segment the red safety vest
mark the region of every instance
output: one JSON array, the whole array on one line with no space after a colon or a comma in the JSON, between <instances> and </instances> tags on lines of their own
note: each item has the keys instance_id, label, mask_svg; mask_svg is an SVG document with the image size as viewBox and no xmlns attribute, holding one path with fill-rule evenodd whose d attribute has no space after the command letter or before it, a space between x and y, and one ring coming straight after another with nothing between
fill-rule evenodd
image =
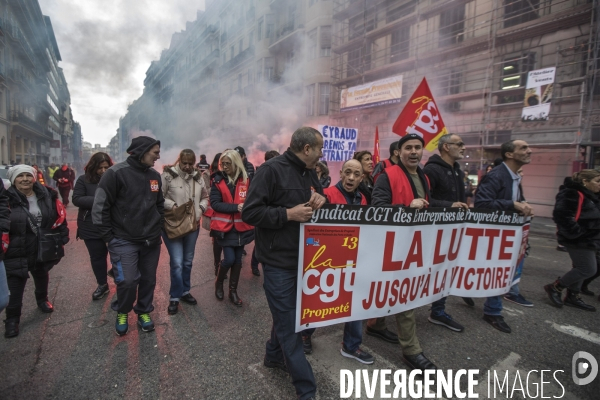
<instances>
[{"instance_id":1,"label":"red safety vest","mask_svg":"<svg viewBox=\"0 0 600 400\"><path fill-rule=\"evenodd\" d=\"M346 198L342 192L335 186L331 186L333 187L325 188L323 191L327 198L330 204L347 204ZM367 201L364 195L361 195L361 205L367 205Z\"/></svg>"},{"instance_id":2,"label":"red safety vest","mask_svg":"<svg viewBox=\"0 0 600 400\"><path fill-rule=\"evenodd\" d=\"M226 232L230 231L234 227L239 232L248 231L254 229L254 227L242 221L241 213L237 212L232 214L219 213L213 209L212 212L210 229L215 231ZM241 204L245 200L249 185L249 179L245 185L242 178L239 178L236 184L235 193L235 199L232 198L230 191L225 181L225 177L216 184L221 194L223 202L226 203Z\"/></svg>"},{"instance_id":3,"label":"red safety vest","mask_svg":"<svg viewBox=\"0 0 600 400\"><path fill-rule=\"evenodd\" d=\"M386 169L385 171L388 176L392 193L392 205L400 205L409 206L411 202L415 199L409 179L411 178L406 175L400 166L396 165ZM429 190L430 184L427 176L425 174L426 194ZM425 199L429 201L427 194Z\"/></svg>"},{"instance_id":4,"label":"red safety vest","mask_svg":"<svg viewBox=\"0 0 600 400\"><path fill-rule=\"evenodd\" d=\"M383 169L373 177L373 182L375 182L377 178L381 175L381 173L390 167L394 165L389 159L386 159L380 162L383 164Z\"/></svg>"}]
</instances>

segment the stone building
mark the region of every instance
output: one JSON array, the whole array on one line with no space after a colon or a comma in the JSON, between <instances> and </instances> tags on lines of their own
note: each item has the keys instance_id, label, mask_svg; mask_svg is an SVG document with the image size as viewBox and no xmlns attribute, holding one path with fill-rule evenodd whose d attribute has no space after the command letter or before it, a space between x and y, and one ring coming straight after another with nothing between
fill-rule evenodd
<instances>
[{"instance_id":1,"label":"stone building","mask_svg":"<svg viewBox=\"0 0 600 400\"><path fill-rule=\"evenodd\" d=\"M58 65L61 58L50 18L43 15L37 0L17 0L13 1L0 1L0 86L0 163L36 163L41 166L54 162L72 162L72 152L73 120L70 107L70 96L62 69Z\"/></svg>"},{"instance_id":2,"label":"stone building","mask_svg":"<svg viewBox=\"0 0 600 400\"><path fill-rule=\"evenodd\" d=\"M423 0L374 1L333 0L333 87L330 117L332 125L358 128L360 136L359 148L373 149L375 126L379 128L382 156L387 156L387 145L398 138L391 130L397 116L423 77L427 78L449 132L460 134L467 145L467 157L463 161L463 166L475 181L484 168L499 156L499 144L511 139L525 139L533 148L533 162L525 168L524 189L528 201L534 204L537 215L550 215L557 190L563 179L585 163L592 166L600 166L600 120L599 31L593 28L594 9L598 10L597 1L581 0L459 0L455 1ZM340 90L393 76L402 76L402 96L401 103L343 112L340 107ZM525 98L528 71L556 67L554 89L544 95L552 98L548 120L522 121L521 116Z\"/></svg>"}]
</instances>

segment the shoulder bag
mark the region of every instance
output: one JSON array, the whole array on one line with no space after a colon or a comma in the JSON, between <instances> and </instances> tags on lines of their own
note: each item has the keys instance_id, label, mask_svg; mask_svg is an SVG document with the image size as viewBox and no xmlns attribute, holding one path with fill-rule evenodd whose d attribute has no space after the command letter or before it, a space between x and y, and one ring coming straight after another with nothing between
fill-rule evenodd
<instances>
[{"instance_id":1,"label":"shoulder bag","mask_svg":"<svg viewBox=\"0 0 600 400\"><path fill-rule=\"evenodd\" d=\"M57 261L64 257L64 247L62 237L60 233L53 229L40 227L36 222L36 219L22 203L21 206L27 214L31 227L38 239L37 263L42 263L46 262Z\"/></svg>"},{"instance_id":2,"label":"shoulder bag","mask_svg":"<svg viewBox=\"0 0 600 400\"><path fill-rule=\"evenodd\" d=\"M198 222L196 216L194 200L195 200L195 179L192 178L193 185L192 192L192 199L180 206L165 211L164 220L164 228L168 238L171 239L176 239L184 236L198 229Z\"/></svg>"}]
</instances>

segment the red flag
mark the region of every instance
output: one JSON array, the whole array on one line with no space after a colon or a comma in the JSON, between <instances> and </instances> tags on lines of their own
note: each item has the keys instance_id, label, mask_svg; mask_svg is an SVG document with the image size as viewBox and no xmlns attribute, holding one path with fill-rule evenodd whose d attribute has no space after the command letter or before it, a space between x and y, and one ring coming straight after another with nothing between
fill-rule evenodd
<instances>
[{"instance_id":1,"label":"red flag","mask_svg":"<svg viewBox=\"0 0 600 400\"><path fill-rule=\"evenodd\" d=\"M379 138L378 127L376 126L374 149L374 151L372 157L374 165L375 165L380 162L380 145Z\"/></svg>"},{"instance_id":2,"label":"red flag","mask_svg":"<svg viewBox=\"0 0 600 400\"><path fill-rule=\"evenodd\" d=\"M398 117L393 126L392 131L402 137L407 134L414 133L424 138L426 150L432 151L437 148L438 141L441 136L447 133L447 131L438 108L425 78L421 82Z\"/></svg>"}]
</instances>

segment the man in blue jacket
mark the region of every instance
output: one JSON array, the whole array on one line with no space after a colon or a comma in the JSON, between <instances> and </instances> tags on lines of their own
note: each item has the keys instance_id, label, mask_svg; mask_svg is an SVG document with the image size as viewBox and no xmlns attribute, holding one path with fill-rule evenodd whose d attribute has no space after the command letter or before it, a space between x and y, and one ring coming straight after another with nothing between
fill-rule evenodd
<instances>
[{"instance_id":1,"label":"man in blue jacket","mask_svg":"<svg viewBox=\"0 0 600 400\"><path fill-rule=\"evenodd\" d=\"M156 282L156 273L161 247L161 231L164 220L164 198L162 192L162 183L160 174L152 168L160 156L160 142L150 137L141 136L133 139L127 151L130 156L123 162L114 165L103 174L96 191L92 212L92 221L98 228L103 239L107 243L117 287L117 301L112 307L118 312L115 329L118 335L125 335L128 330L128 313L133 309L138 316L138 324L144 332L154 331L154 325L149 314L153 309L153 299Z\"/></svg>"},{"instance_id":2,"label":"man in blue jacket","mask_svg":"<svg viewBox=\"0 0 600 400\"><path fill-rule=\"evenodd\" d=\"M530 163L532 151L527 142L520 140L511 140L501 145L502 164L492 169L479 183L475 196L475 207L479 208L517 212L525 216L533 216L533 209L525 200L521 184L521 176L517 173L522 166ZM511 329L506 323L501 315L502 307L502 296L494 296L487 299L484 306L484 315L483 319L495 328L506 333L510 333ZM515 284L503 298L517 304L528 307L533 307L532 303L526 300L520 293L518 284Z\"/></svg>"}]
</instances>

